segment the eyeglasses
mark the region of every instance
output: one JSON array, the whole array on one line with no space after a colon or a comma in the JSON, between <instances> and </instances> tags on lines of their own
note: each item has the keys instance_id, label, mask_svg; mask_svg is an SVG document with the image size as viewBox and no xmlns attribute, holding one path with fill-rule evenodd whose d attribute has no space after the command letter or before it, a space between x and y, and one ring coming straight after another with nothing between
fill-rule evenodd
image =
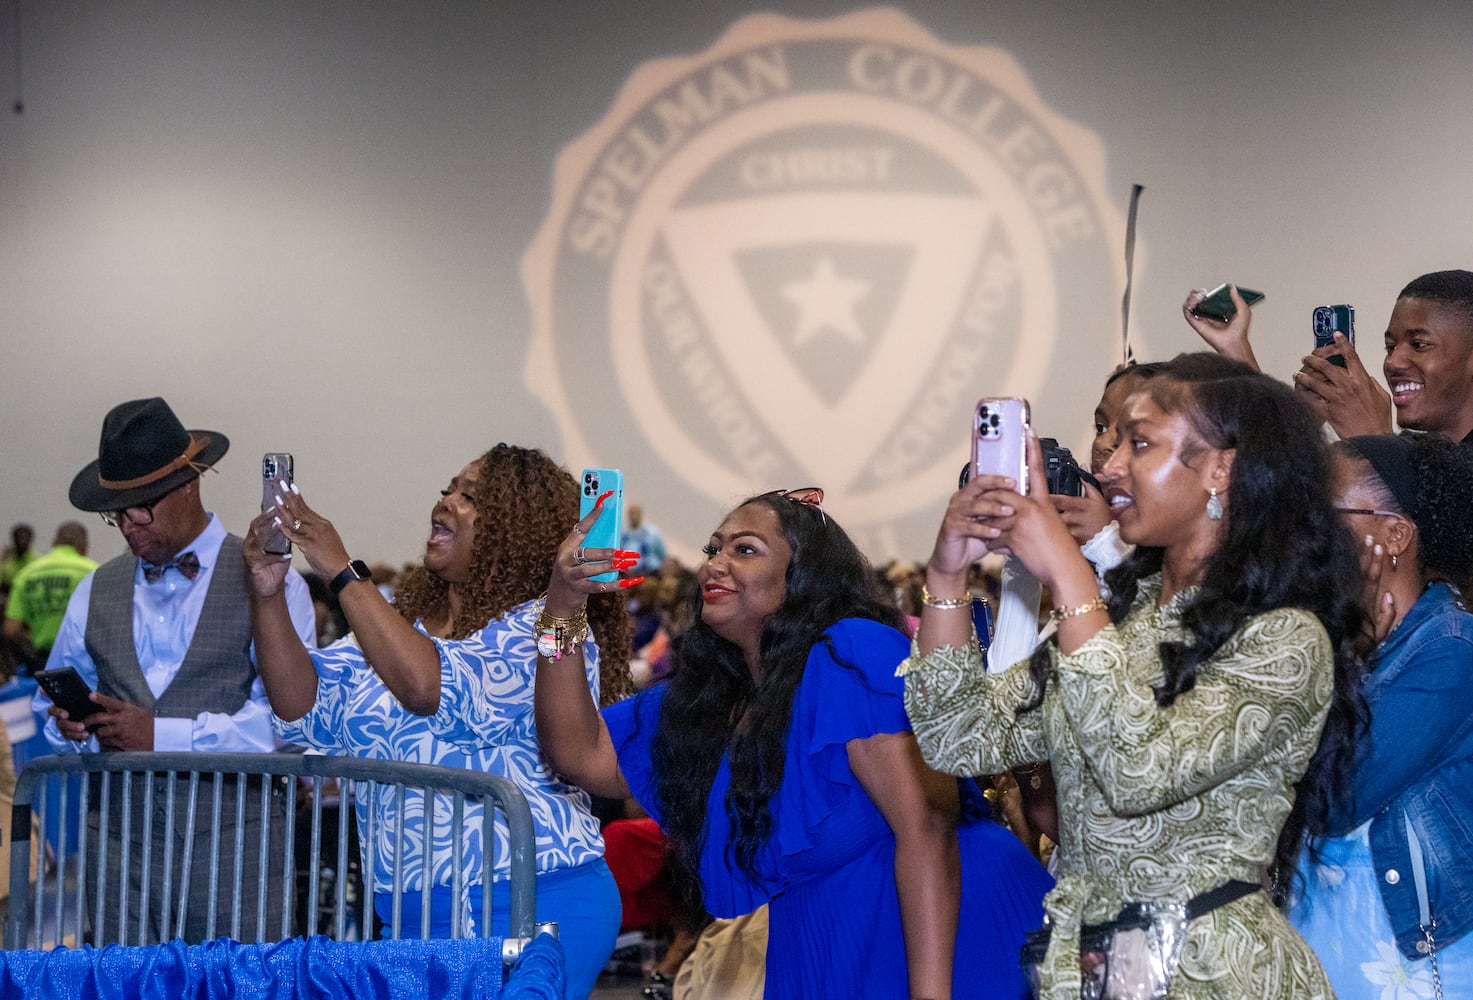
<instances>
[{"instance_id":1,"label":"eyeglasses","mask_svg":"<svg viewBox=\"0 0 1473 1000\"><path fill-rule=\"evenodd\" d=\"M1375 509L1340 507L1336 506L1332 509L1338 513L1345 514L1359 514L1377 516L1389 516L1402 518L1406 515L1394 511Z\"/></svg>"},{"instance_id":2,"label":"eyeglasses","mask_svg":"<svg viewBox=\"0 0 1473 1000\"><path fill-rule=\"evenodd\" d=\"M130 523L139 527L151 524L154 519L154 507L158 501L151 504L130 507L118 510L98 512L103 521L110 526L116 527L125 519Z\"/></svg>"},{"instance_id":3,"label":"eyeglasses","mask_svg":"<svg viewBox=\"0 0 1473 1000\"><path fill-rule=\"evenodd\" d=\"M772 491L762 496L789 500L812 508L820 513L821 522L826 528L826 517L821 507L824 496L824 489L817 487L805 487L796 489L783 491Z\"/></svg>"}]
</instances>

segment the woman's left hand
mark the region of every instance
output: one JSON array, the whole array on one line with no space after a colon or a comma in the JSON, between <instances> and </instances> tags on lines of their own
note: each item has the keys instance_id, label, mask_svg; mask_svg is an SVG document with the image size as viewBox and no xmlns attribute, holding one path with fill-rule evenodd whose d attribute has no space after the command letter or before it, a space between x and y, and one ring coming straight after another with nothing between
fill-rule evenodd
<instances>
[{"instance_id":1,"label":"woman's left hand","mask_svg":"<svg viewBox=\"0 0 1473 1000\"><path fill-rule=\"evenodd\" d=\"M1364 547L1361 557L1361 566L1363 577L1363 603L1366 616L1366 629L1371 649L1379 645L1389 634L1396 621L1396 609L1392 593L1386 587L1389 577L1387 570L1389 559L1383 546L1368 535L1364 540Z\"/></svg>"},{"instance_id":2,"label":"woman's left hand","mask_svg":"<svg viewBox=\"0 0 1473 1000\"><path fill-rule=\"evenodd\" d=\"M294 485L277 494L275 518L280 520L279 527L310 565L311 569L324 579L330 580L349 565L351 557L332 523L309 507Z\"/></svg>"},{"instance_id":3,"label":"woman's left hand","mask_svg":"<svg viewBox=\"0 0 1473 1000\"><path fill-rule=\"evenodd\" d=\"M592 510L581 518L559 546L548 587L546 605L550 614L564 617L584 607L589 595L632 587L643 581L644 577L600 581L592 578L610 572L621 573L635 567L638 562L638 552L611 548L588 548L583 545L589 532L604 512L603 504L609 493L600 497Z\"/></svg>"},{"instance_id":4,"label":"woman's left hand","mask_svg":"<svg viewBox=\"0 0 1473 1000\"><path fill-rule=\"evenodd\" d=\"M1036 436L1031 436L1028 444L1029 494L1025 496L1009 490L999 490L984 494L984 498L1012 508L1013 514L988 519L987 524L999 532L989 547L994 551L1010 553L1019 559L1030 573L1052 588L1066 569L1078 569L1080 563L1093 576L1068 526L1057 510L1048 490L1041 449Z\"/></svg>"}]
</instances>

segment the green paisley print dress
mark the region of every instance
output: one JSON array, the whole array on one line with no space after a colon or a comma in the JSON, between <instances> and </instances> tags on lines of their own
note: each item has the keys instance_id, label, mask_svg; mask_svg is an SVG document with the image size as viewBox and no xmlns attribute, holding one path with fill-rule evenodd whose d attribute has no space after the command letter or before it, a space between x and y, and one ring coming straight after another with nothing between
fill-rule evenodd
<instances>
[{"instance_id":1,"label":"green paisley print dress","mask_svg":"<svg viewBox=\"0 0 1473 1000\"><path fill-rule=\"evenodd\" d=\"M1081 924L1109 921L1127 901L1183 901L1232 879L1258 882L1273 856L1277 835L1293 804L1293 784L1303 775L1316 748L1333 691L1333 659L1328 635L1313 614L1282 608L1250 618L1199 671L1195 686L1164 709L1155 703L1152 687L1162 680L1158 643L1184 637L1178 614L1186 594L1159 608L1160 575L1141 580L1136 602L1123 622L1103 628L1070 656L1054 652L1054 673L1040 708L1018 715L1014 709L1033 698L1037 689L1024 663L988 676L976 645L943 648L904 661L905 705L928 763L953 775L989 774L1034 761L1051 761L1057 786L1061 839L1058 884L1044 901L1054 928L1044 965L1043 996L1051 1000L1078 1000L1078 935ZM1218 908L1191 922L1170 997L1312 1000L1334 996L1316 957L1261 891Z\"/></svg>"}]
</instances>

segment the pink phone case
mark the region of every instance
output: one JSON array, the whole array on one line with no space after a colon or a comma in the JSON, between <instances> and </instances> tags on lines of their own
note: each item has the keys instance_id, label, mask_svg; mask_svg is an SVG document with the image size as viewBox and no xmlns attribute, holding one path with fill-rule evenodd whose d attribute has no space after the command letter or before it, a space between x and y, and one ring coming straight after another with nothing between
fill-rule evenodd
<instances>
[{"instance_id":1,"label":"pink phone case","mask_svg":"<svg viewBox=\"0 0 1473 1000\"><path fill-rule=\"evenodd\" d=\"M998 475L1014 478L1019 492L1026 495L1028 491L1027 444L1030 422L1029 404L1025 399L1014 397L987 397L977 401L972 427L973 445L973 472L979 475Z\"/></svg>"}]
</instances>

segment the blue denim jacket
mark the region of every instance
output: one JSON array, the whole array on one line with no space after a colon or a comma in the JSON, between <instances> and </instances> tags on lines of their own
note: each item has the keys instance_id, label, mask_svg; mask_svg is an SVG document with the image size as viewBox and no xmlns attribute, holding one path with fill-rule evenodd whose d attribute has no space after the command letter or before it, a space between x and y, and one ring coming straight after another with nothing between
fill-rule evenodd
<instances>
[{"instance_id":1,"label":"blue denim jacket","mask_svg":"<svg viewBox=\"0 0 1473 1000\"><path fill-rule=\"evenodd\" d=\"M1425 892L1439 945L1448 944L1473 928L1473 615L1467 612L1456 589L1442 583L1430 586L1377 651L1363 690L1371 713L1370 730L1360 741L1351 798L1333 809L1329 833L1342 836L1370 820L1370 844L1379 887L1401 953L1412 959L1426 954L1417 871L1423 872Z\"/></svg>"}]
</instances>

